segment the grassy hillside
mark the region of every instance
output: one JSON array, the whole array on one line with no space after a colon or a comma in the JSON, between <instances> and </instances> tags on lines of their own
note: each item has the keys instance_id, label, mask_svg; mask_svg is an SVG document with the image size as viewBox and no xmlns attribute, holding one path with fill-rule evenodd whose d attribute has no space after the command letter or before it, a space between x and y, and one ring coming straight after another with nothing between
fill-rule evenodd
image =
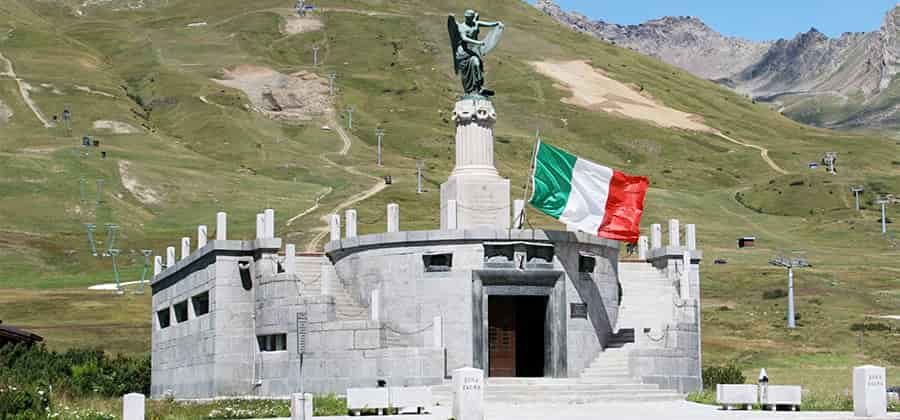
<instances>
[{"instance_id":1,"label":"grassy hillside","mask_svg":"<svg viewBox=\"0 0 900 420\"><path fill-rule=\"evenodd\" d=\"M276 208L279 234L302 247L324 226L320 218L349 198L373 186L373 176L393 175L394 185L358 204L361 234L385 229L385 203L400 202L403 229L429 229L438 226L439 187L453 166L453 127L448 115L459 89L446 44L446 15L474 6L488 19L502 19L508 28L498 50L487 60L488 85L497 91L496 159L501 173L512 180L514 197L522 194L536 129L547 140L587 158L652 178L644 225L674 217L698 225L699 241L708 260L703 265L704 359L707 364L736 360L748 369L770 367L802 376L804 384L838 391L849 384L849 367L865 361L900 367L898 324L892 332L855 333L867 315L900 315L900 253L896 237L880 235L873 206L855 213L849 187L864 183L870 192L900 192L900 145L897 140L808 128L717 86L655 60L567 30L520 1L318 0L320 30L288 35L282 32L292 0L145 1L146 8L130 9L120 0L80 9L81 2L10 0L0 5L0 53L12 63L15 73L32 87L29 96L48 119L68 106L74 114L70 134L62 124L45 129L27 106L14 79L0 76L0 100L15 112L0 132L0 318L9 323L36 327L52 347L88 344L131 353L148 351L149 297L122 298L84 291L88 285L111 281L111 261L90 256L84 223L97 223L100 242L104 241L103 223L119 223L124 279L133 281L140 275L141 249L162 251L203 224L214 225L215 211L229 211L230 236L252 237L255 213L266 207ZM563 103L569 93L527 63L544 60L588 60L595 68L670 107L701 116L707 125L738 141L767 149L772 161L792 174L782 176L760 157L760 150L735 144L713 134L661 128L653 124ZM292 123L277 122L251 109L252 97L212 81L239 64L267 67L285 74L308 70L322 77L337 73L336 110L355 107L349 154L338 155L343 143L336 133L321 126L347 123L345 113ZM784 299L762 299L763 292L785 287L785 272L766 264L776 252L802 250L815 267L797 273L800 328L790 333L783 328ZM828 152L839 152L840 175L809 174L806 164ZM116 134L92 127L96 120L115 120L139 128L138 134ZM385 167L375 166L375 128L385 128ZM426 194L415 195L415 161L426 159ZM735 238L745 235L759 236L758 249L736 251ZM79 148L82 135L94 136L109 155L102 160L97 149ZM94 203L96 178L105 179L101 204ZM320 207L287 226L288 219L310 209L323 193ZM88 201L80 202L79 177L86 177ZM313 66L312 46L320 45L320 66ZM550 219L534 217L535 226L556 227ZM728 265L712 265L716 258L727 259Z\"/></svg>"}]
</instances>

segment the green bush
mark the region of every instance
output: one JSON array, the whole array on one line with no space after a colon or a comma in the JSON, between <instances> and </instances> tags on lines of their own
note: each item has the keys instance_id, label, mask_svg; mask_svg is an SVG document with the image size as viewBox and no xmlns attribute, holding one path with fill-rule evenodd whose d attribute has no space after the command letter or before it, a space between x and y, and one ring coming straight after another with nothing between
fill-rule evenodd
<instances>
[{"instance_id":1,"label":"green bush","mask_svg":"<svg viewBox=\"0 0 900 420\"><path fill-rule=\"evenodd\" d=\"M27 420L45 417L45 413L50 409L50 402L49 393L47 390L35 387L26 387L14 385L4 385L0 384L0 419L5 420Z\"/></svg>"},{"instance_id":2,"label":"green bush","mask_svg":"<svg viewBox=\"0 0 900 420\"><path fill-rule=\"evenodd\" d=\"M347 408L346 399L337 396L333 394L327 395L316 395L314 398L314 416L346 416L348 412Z\"/></svg>"},{"instance_id":3,"label":"green bush","mask_svg":"<svg viewBox=\"0 0 900 420\"><path fill-rule=\"evenodd\" d=\"M719 384L743 384L747 381L740 369L733 365L729 365L725 366L712 366L703 369L702 373L703 385L704 389L714 389Z\"/></svg>"},{"instance_id":4,"label":"green bush","mask_svg":"<svg viewBox=\"0 0 900 420\"><path fill-rule=\"evenodd\" d=\"M784 298L789 294L783 289L774 289L772 290L764 291L761 297L765 300L770 300Z\"/></svg>"}]
</instances>

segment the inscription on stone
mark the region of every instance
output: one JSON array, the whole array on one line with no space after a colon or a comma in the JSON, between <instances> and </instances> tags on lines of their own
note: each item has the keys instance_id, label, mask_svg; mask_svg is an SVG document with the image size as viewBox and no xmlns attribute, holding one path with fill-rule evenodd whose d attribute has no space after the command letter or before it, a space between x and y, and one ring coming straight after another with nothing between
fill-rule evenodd
<instances>
[{"instance_id":1,"label":"inscription on stone","mask_svg":"<svg viewBox=\"0 0 900 420\"><path fill-rule=\"evenodd\" d=\"M570 303L570 313L571 313L570 317L573 319L588 319L587 303Z\"/></svg>"}]
</instances>

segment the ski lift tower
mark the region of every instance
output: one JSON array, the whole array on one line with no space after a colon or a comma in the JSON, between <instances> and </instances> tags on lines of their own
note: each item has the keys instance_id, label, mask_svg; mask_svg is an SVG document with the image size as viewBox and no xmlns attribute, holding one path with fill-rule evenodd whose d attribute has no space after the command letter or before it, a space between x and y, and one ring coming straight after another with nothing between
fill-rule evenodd
<instances>
[{"instance_id":1,"label":"ski lift tower","mask_svg":"<svg viewBox=\"0 0 900 420\"><path fill-rule=\"evenodd\" d=\"M794 298L794 287L793 270L796 268L811 267L807 260L802 258L794 258L781 255L770 261L770 265L787 268L788 270L788 312L787 316L788 324L788 328L792 329L796 328Z\"/></svg>"},{"instance_id":2,"label":"ski lift tower","mask_svg":"<svg viewBox=\"0 0 900 420\"><path fill-rule=\"evenodd\" d=\"M858 186L851 189L855 196L856 210L859 211L860 209L860 194L864 192L864 187L862 186Z\"/></svg>"},{"instance_id":3,"label":"ski lift tower","mask_svg":"<svg viewBox=\"0 0 900 420\"><path fill-rule=\"evenodd\" d=\"M835 175L837 174L836 169L837 152L827 152L823 158L823 164L826 165L828 173Z\"/></svg>"},{"instance_id":4,"label":"ski lift tower","mask_svg":"<svg viewBox=\"0 0 900 420\"><path fill-rule=\"evenodd\" d=\"M874 203L881 205L881 209L882 217L881 216L882 232L883 234L887 234L886 223L887 225L886 212L886 206L894 201L887 195L881 195Z\"/></svg>"}]
</instances>

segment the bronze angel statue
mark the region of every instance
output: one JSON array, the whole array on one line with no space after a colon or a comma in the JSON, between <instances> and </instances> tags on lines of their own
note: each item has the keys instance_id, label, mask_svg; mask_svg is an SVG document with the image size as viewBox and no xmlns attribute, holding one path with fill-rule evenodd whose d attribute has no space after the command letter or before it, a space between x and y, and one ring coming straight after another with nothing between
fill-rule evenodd
<instances>
[{"instance_id":1,"label":"bronze angel statue","mask_svg":"<svg viewBox=\"0 0 900 420\"><path fill-rule=\"evenodd\" d=\"M488 97L493 96L494 92L484 88L484 78L485 70L483 58L497 46L505 26L502 22L488 22L479 20L479 14L472 9L464 11L465 21L459 24L452 15L448 17L448 29L450 37L455 70L456 74L460 76L466 97ZM479 40L480 31L482 27L494 28L483 41Z\"/></svg>"}]
</instances>

